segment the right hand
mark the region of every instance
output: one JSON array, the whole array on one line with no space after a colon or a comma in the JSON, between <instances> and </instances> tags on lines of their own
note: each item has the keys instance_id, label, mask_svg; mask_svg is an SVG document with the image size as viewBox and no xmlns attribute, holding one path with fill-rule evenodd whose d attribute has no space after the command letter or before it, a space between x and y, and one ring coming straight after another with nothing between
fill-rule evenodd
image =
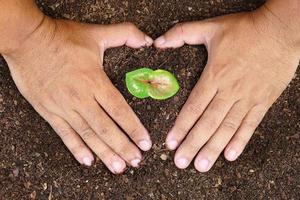
<instances>
[{"instance_id":1,"label":"right hand","mask_svg":"<svg viewBox=\"0 0 300 200\"><path fill-rule=\"evenodd\" d=\"M40 25L21 45L19 49L4 55L14 80L19 90L41 116L52 126L79 163L91 166L94 159L92 151L100 158L110 171L116 174L125 171L126 163L137 168L142 158L139 148L145 151L149 150L152 145L149 134L133 111L119 92L113 85L103 70L103 61L104 51L109 48L125 45L134 48L152 45L153 40L130 23L111 25L91 25L62 20L54 20L46 17ZM127 136L131 137L132 143Z\"/></svg>"}]
</instances>

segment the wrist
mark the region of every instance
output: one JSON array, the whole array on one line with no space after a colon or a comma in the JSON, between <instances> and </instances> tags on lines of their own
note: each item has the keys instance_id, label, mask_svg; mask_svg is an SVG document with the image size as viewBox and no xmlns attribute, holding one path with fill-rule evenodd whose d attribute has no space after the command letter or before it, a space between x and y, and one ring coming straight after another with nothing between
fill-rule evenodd
<instances>
[{"instance_id":1,"label":"wrist","mask_svg":"<svg viewBox=\"0 0 300 200\"><path fill-rule=\"evenodd\" d=\"M284 46L290 49L295 52L300 56L300 21L296 20L300 17L300 1L296 0L279 1L277 0L268 0L267 3L255 11L251 13L253 21L260 32L266 34L275 41L280 43Z\"/></svg>"},{"instance_id":2,"label":"wrist","mask_svg":"<svg viewBox=\"0 0 300 200\"><path fill-rule=\"evenodd\" d=\"M54 51L58 51L59 48L58 45L53 45L52 43L56 37L58 29L58 22L54 19L45 16L41 21L38 26L36 26L31 33L26 36L26 39L19 43L18 48L12 49L8 52L3 54L4 58L8 64L10 70L20 70L25 67L27 68L31 66L25 66L21 63L25 60L39 57L41 53L47 48ZM60 44L60 42L57 43Z\"/></svg>"},{"instance_id":3,"label":"wrist","mask_svg":"<svg viewBox=\"0 0 300 200\"><path fill-rule=\"evenodd\" d=\"M28 0L27 4L22 4L19 7L10 3L7 4L9 5L5 5L5 10L2 15L7 17L0 19L0 31L1 35L0 40L0 53L4 55L10 54L20 48L25 41L40 27L46 17L38 8L33 2L29 1Z\"/></svg>"}]
</instances>

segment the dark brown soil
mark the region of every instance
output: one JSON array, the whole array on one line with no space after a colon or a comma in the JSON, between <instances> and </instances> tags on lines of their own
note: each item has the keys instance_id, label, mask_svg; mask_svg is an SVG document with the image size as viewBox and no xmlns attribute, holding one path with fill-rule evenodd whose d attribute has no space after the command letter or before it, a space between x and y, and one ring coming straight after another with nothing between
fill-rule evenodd
<instances>
[{"instance_id":1,"label":"dark brown soil","mask_svg":"<svg viewBox=\"0 0 300 200\"><path fill-rule=\"evenodd\" d=\"M149 130L155 143L153 150L146 154L144 164L138 169L128 169L124 175L114 176L98 160L92 168L86 168L78 164L49 125L37 114L18 92L11 78L4 60L0 58L0 199L117 199L233 199L299 199L300 193L300 90L299 69L294 80L278 101L269 112L240 159L233 163L226 162L221 156L211 171L205 174L197 173L192 167L185 170L177 170L172 162L173 153L166 150L163 143L167 132L171 127L175 118L201 73L206 62L207 54L204 47L190 47L186 46L177 50L159 52L152 48L137 50L133 50L124 47L107 51L105 62L105 68L112 81L117 86ZM264 0L236 0L232 1L216 0L195 1L191 0L153 0L129 1L117 0L113 1L103 0L84 1L68 0L39 0L38 3L45 13L53 17L69 19L93 23L107 23L131 21L153 37L157 37L177 22L206 18L235 12L251 10L261 5ZM126 90L124 86L124 74L128 71L140 67L162 68L174 72L178 78L182 88L179 94L167 101L139 100L132 97ZM162 155L167 156L167 160L161 159Z\"/></svg>"}]
</instances>

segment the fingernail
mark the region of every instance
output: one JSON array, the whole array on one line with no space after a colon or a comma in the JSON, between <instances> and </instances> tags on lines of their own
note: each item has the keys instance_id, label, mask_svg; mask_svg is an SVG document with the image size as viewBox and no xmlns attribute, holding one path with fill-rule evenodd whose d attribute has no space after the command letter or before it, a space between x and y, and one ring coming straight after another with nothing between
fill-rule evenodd
<instances>
[{"instance_id":1,"label":"fingernail","mask_svg":"<svg viewBox=\"0 0 300 200\"><path fill-rule=\"evenodd\" d=\"M92 159L89 157L84 157L83 160L83 164L87 166L91 166L92 164L93 159Z\"/></svg>"},{"instance_id":2,"label":"fingernail","mask_svg":"<svg viewBox=\"0 0 300 200\"><path fill-rule=\"evenodd\" d=\"M124 171L124 168L127 166L122 162L118 161L114 161L112 164L112 168L115 173L120 173Z\"/></svg>"},{"instance_id":3,"label":"fingernail","mask_svg":"<svg viewBox=\"0 0 300 200\"><path fill-rule=\"evenodd\" d=\"M150 150L152 146L152 142L148 140L142 140L139 142L139 146L143 151L147 151Z\"/></svg>"},{"instance_id":4,"label":"fingernail","mask_svg":"<svg viewBox=\"0 0 300 200\"><path fill-rule=\"evenodd\" d=\"M153 43L153 39L150 37L146 35L145 34L145 38L147 45L147 46L151 46Z\"/></svg>"},{"instance_id":5,"label":"fingernail","mask_svg":"<svg viewBox=\"0 0 300 200\"><path fill-rule=\"evenodd\" d=\"M131 165L134 167L139 167L139 163L142 161L139 159L134 159L131 161Z\"/></svg>"},{"instance_id":6,"label":"fingernail","mask_svg":"<svg viewBox=\"0 0 300 200\"><path fill-rule=\"evenodd\" d=\"M169 140L171 141L167 141L167 147L171 150L175 150L177 148L178 144L179 143L175 140Z\"/></svg>"},{"instance_id":7,"label":"fingernail","mask_svg":"<svg viewBox=\"0 0 300 200\"><path fill-rule=\"evenodd\" d=\"M237 152L235 150L231 149L229 149L229 151L227 153L227 158L229 161L233 161L236 160L237 156Z\"/></svg>"},{"instance_id":8,"label":"fingernail","mask_svg":"<svg viewBox=\"0 0 300 200\"><path fill-rule=\"evenodd\" d=\"M156 44L157 45L163 45L166 41L164 36L159 37L158 40L157 38L155 42Z\"/></svg>"},{"instance_id":9,"label":"fingernail","mask_svg":"<svg viewBox=\"0 0 300 200\"><path fill-rule=\"evenodd\" d=\"M181 169L186 169L184 168L188 167L188 160L185 158L180 158L176 160L176 166Z\"/></svg>"},{"instance_id":10,"label":"fingernail","mask_svg":"<svg viewBox=\"0 0 300 200\"><path fill-rule=\"evenodd\" d=\"M209 164L209 160L204 158L203 158L199 160L198 159L197 165L197 169L201 172L206 172L208 168Z\"/></svg>"}]
</instances>

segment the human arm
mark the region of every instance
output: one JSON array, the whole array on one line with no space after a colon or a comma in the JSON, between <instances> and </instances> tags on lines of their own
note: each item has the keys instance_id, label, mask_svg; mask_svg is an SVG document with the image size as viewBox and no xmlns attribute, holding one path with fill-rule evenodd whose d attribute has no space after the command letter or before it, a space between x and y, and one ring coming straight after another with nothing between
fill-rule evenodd
<instances>
[{"instance_id":1,"label":"human arm","mask_svg":"<svg viewBox=\"0 0 300 200\"><path fill-rule=\"evenodd\" d=\"M78 23L65 20L57 20L47 17L38 9L33 0L0 0L0 52L6 60L13 78L19 90L35 109L53 128L62 139L64 143L72 153L79 163L90 166L94 160L93 151L113 173L121 173L125 168L127 163L136 168L142 158L139 148L145 151L151 149L151 141L147 131L116 88L112 84L103 69L103 63L104 51L109 48L125 45L136 48L152 44L152 39L147 36L130 23L110 25L97 25ZM132 139L132 143L128 137Z\"/></svg>"},{"instance_id":2,"label":"human arm","mask_svg":"<svg viewBox=\"0 0 300 200\"><path fill-rule=\"evenodd\" d=\"M173 150L177 149L174 160L178 168L186 168L195 158L194 165L199 172L206 172L211 168L223 150L226 159L230 161L236 160L242 152L259 124L268 110L288 85L292 79L299 63L300 49L300 1L296 0L281 1L275 0L269 0L265 5L255 11L229 15L201 21L182 23L177 25L155 41L155 46L159 48L178 48L185 44L194 45L205 44L208 51L208 62L198 82L176 120L175 125L169 133L166 140L167 146Z\"/></svg>"}]
</instances>

